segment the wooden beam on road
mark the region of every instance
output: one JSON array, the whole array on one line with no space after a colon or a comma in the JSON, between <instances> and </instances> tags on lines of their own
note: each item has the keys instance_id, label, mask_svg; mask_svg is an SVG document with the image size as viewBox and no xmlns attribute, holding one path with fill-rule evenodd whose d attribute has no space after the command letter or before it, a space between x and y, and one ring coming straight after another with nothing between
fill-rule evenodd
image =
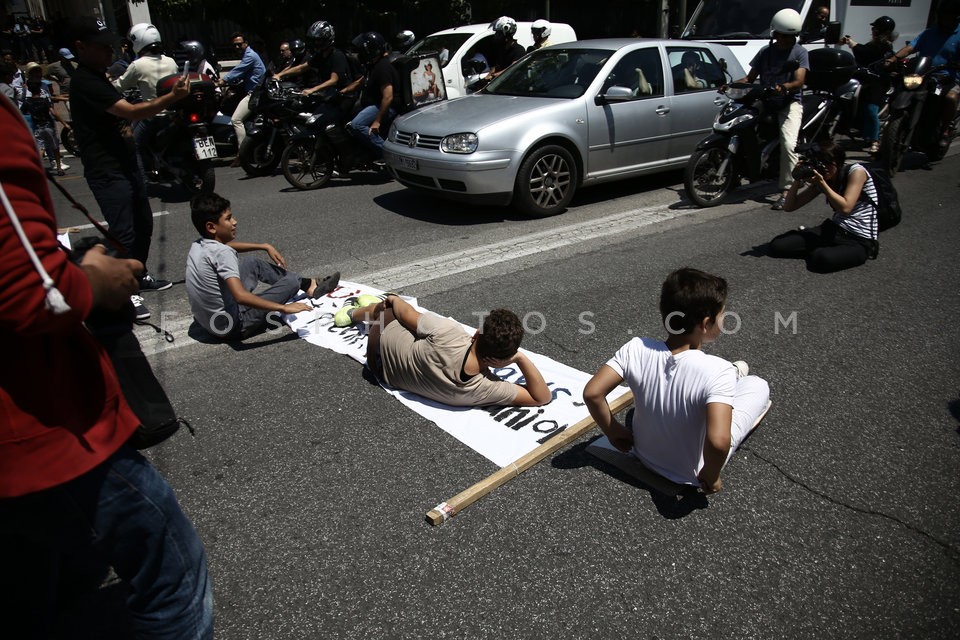
<instances>
[{"instance_id":1,"label":"wooden beam on road","mask_svg":"<svg viewBox=\"0 0 960 640\"><path fill-rule=\"evenodd\" d=\"M592 430L597 424L590 415L582 420L510 464L437 506L426 514L426 519L433 525L438 525L459 513L478 500L519 475L543 459ZM609 404L613 414L619 413L633 403L633 393L628 391Z\"/></svg>"}]
</instances>

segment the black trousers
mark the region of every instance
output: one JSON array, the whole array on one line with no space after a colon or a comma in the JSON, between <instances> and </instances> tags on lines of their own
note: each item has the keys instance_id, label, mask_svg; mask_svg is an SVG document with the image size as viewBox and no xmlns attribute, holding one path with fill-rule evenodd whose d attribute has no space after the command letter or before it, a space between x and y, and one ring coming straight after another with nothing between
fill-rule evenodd
<instances>
[{"instance_id":1,"label":"black trousers","mask_svg":"<svg viewBox=\"0 0 960 640\"><path fill-rule=\"evenodd\" d=\"M778 258L806 258L810 270L823 273L839 271L864 264L871 257L876 257L876 242L852 234L827 219L817 229L793 230L777 236L769 244L768 255Z\"/></svg>"}]
</instances>

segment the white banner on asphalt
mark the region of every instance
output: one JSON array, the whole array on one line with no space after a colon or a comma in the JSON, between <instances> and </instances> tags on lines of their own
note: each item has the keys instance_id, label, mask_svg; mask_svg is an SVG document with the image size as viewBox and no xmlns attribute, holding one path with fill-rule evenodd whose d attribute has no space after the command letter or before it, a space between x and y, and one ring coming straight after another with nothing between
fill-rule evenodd
<instances>
[{"instance_id":1,"label":"white banner on asphalt","mask_svg":"<svg viewBox=\"0 0 960 640\"><path fill-rule=\"evenodd\" d=\"M553 394L553 401L544 407L495 407L469 408L444 405L406 391L383 387L401 402L471 448L501 467L509 464L588 416L588 412L582 401L582 391L590 375L541 355L523 350L542 373ZM381 295L382 291L355 283L342 281L339 288L329 295L314 301L315 310L285 317L288 324L301 338L311 343L348 356L365 365L366 336L361 326L338 328L333 325L333 316L349 298L362 294ZM495 374L509 381L522 383L522 377L516 366L495 370ZM611 401L626 391L622 386L610 395ZM463 324L465 331L472 335L477 329ZM427 311L417 305L416 299L404 297L422 311Z\"/></svg>"}]
</instances>

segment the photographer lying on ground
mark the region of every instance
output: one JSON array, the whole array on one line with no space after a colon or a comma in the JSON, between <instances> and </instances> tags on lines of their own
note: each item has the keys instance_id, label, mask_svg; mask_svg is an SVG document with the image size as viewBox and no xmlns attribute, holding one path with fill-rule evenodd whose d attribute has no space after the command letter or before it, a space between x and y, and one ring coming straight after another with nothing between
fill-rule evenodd
<instances>
[{"instance_id":1,"label":"photographer lying on ground","mask_svg":"<svg viewBox=\"0 0 960 640\"><path fill-rule=\"evenodd\" d=\"M793 211L806 205L820 193L825 194L826 202L833 210L833 218L824 220L818 228L793 230L776 237L769 243L768 255L780 258L806 258L811 270L819 272L833 272L861 265L869 258L875 258L878 250L877 192L872 179L864 167L858 162L845 169L845 152L832 141L819 145L814 144L802 154L800 162L793 173L795 180L786 195L784 211ZM809 184L803 191L799 191L802 184Z\"/></svg>"}]
</instances>

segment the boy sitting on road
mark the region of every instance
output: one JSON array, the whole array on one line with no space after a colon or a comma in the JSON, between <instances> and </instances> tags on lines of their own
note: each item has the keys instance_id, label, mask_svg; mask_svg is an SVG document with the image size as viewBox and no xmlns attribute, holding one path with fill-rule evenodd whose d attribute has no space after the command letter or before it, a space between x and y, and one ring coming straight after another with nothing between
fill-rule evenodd
<instances>
[{"instance_id":1,"label":"boy sitting on road","mask_svg":"<svg viewBox=\"0 0 960 640\"><path fill-rule=\"evenodd\" d=\"M733 363L701 352L702 345L715 340L720 332L727 292L725 279L685 267L670 274L661 288L660 309L669 336L665 342L647 338L635 338L626 344L597 372L584 388L584 399L592 416L615 447L624 452L632 452L645 466L675 483L699 486L704 493L715 493L722 488L720 472L728 459L769 408L769 388L765 381L755 376L747 376L746 362ZM625 380L633 392L635 407L629 428L615 419L606 400L606 395Z\"/></svg>"},{"instance_id":2,"label":"boy sitting on road","mask_svg":"<svg viewBox=\"0 0 960 640\"><path fill-rule=\"evenodd\" d=\"M551 402L552 393L535 365L518 350L524 333L522 323L515 314L505 309L494 309L485 319L481 330L470 337L458 322L429 313L421 313L400 297L388 293L384 300L374 296L359 296L354 304L343 307L334 316L335 326L345 327L357 322L368 322L367 367L390 387L407 390L441 403L457 406L540 406ZM489 369L505 367L516 363L524 379L524 384L515 384L498 378Z\"/></svg>"},{"instance_id":3,"label":"boy sitting on road","mask_svg":"<svg viewBox=\"0 0 960 640\"><path fill-rule=\"evenodd\" d=\"M334 290L339 282L339 271L322 278L304 278L288 270L281 254L270 244L243 243L235 241L237 221L232 214L229 201L213 193L202 193L191 199L191 219L201 237L191 245L186 266L186 287L193 316L199 325L213 335L222 339L244 339L265 329L271 313L293 314L312 309L310 305L299 302L285 303L302 288L310 298L316 299ZM238 252L264 250L274 264L250 257L238 258ZM271 286L258 294L252 293L261 282Z\"/></svg>"}]
</instances>

